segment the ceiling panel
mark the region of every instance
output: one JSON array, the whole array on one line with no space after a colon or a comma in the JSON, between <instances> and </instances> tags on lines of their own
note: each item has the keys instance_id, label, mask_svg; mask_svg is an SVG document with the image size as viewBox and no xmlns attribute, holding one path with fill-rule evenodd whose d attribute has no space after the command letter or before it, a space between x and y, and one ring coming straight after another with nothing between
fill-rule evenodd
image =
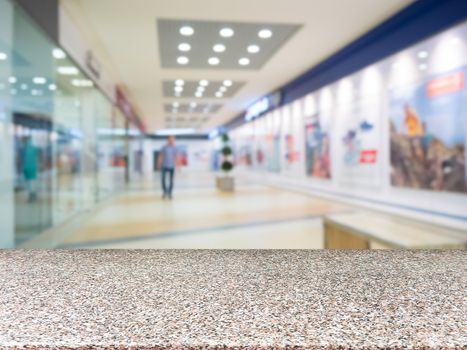
<instances>
[{"instance_id":1,"label":"ceiling panel","mask_svg":"<svg viewBox=\"0 0 467 350\"><path fill-rule=\"evenodd\" d=\"M229 98L234 96L245 83L246 82L232 81L228 80L222 81L211 81L202 79L200 80L193 80L189 81L177 80L169 80L163 81L163 93L164 97L181 97L185 98L189 97L204 98ZM176 83L178 82L183 82L183 85ZM222 93L222 96L215 94ZM198 91L199 95L196 95Z\"/></svg>"},{"instance_id":2,"label":"ceiling panel","mask_svg":"<svg viewBox=\"0 0 467 350\"><path fill-rule=\"evenodd\" d=\"M162 68L209 69L236 69L257 70L261 68L288 39L299 29L301 25L291 24L233 22L199 21L185 19L157 19L160 60Z\"/></svg>"}]
</instances>

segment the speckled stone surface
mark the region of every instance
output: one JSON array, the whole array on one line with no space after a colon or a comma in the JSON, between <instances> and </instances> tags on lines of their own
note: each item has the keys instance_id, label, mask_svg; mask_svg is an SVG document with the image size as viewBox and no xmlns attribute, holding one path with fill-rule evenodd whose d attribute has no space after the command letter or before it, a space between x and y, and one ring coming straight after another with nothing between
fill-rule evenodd
<instances>
[{"instance_id":1,"label":"speckled stone surface","mask_svg":"<svg viewBox=\"0 0 467 350\"><path fill-rule=\"evenodd\" d=\"M136 250L48 251L20 250L16 251L0 251L0 349L63 349L219 349L223 348L242 349L416 349L467 349L467 251L172 251Z\"/></svg>"}]
</instances>

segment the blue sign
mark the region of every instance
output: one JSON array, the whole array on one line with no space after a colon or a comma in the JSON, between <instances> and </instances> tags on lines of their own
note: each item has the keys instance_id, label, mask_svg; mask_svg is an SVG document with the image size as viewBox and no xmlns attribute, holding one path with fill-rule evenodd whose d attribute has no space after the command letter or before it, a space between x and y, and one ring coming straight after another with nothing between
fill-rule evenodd
<instances>
[{"instance_id":1,"label":"blue sign","mask_svg":"<svg viewBox=\"0 0 467 350\"><path fill-rule=\"evenodd\" d=\"M248 108L245 114L245 120L248 121L258 117L263 114L280 106L282 99L282 95L281 91L277 91L274 93L269 95L262 98L258 101Z\"/></svg>"}]
</instances>

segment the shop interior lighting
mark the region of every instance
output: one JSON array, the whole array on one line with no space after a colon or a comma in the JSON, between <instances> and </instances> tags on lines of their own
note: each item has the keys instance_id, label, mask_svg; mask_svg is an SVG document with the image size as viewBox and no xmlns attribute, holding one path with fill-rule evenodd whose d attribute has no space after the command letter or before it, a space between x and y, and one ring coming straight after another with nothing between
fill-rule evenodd
<instances>
[{"instance_id":1,"label":"shop interior lighting","mask_svg":"<svg viewBox=\"0 0 467 350\"><path fill-rule=\"evenodd\" d=\"M183 86L185 84L184 80L180 79L179 79L175 81L175 85L178 86Z\"/></svg>"},{"instance_id":2,"label":"shop interior lighting","mask_svg":"<svg viewBox=\"0 0 467 350\"><path fill-rule=\"evenodd\" d=\"M57 72L60 74L65 75L77 75L79 74L79 70L75 67L71 66L61 66L57 68Z\"/></svg>"},{"instance_id":3,"label":"shop interior lighting","mask_svg":"<svg viewBox=\"0 0 467 350\"><path fill-rule=\"evenodd\" d=\"M0 52L0 61L5 60L9 59L8 58L8 55L6 53L2 52Z\"/></svg>"},{"instance_id":4,"label":"shop interior lighting","mask_svg":"<svg viewBox=\"0 0 467 350\"><path fill-rule=\"evenodd\" d=\"M194 29L191 27L189 26L185 26L180 28L180 34L184 36L192 36L194 33Z\"/></svg>"},{"instance_id":5,"label":"shop interior lighting","mask_svg":"<svg viewBox=\"0 0 467 350\"><path fill-rule=\"evenodd\" d=\"M26 84L21 84L20 88L23 90L27 90L28 89L28 85Z\"/></svg>"},{"instance_id":6,"label":"shop interior lighting","mask_svg":"<svg viewBox=\"0 0 467 350\"><path fill-rule=\"evenodd\" d=\"M201 86L205 87L209 85L209 84L208 80L201 80L199 84Z\"/></svg>"},{"instance_id":7,"label":"shop interior lighting","mask_svg":"<svg viewBox=\"0 0 467 350\"><path fill-rule=\"evenodd\" d=\"M421 64L418 66L421 71L423 71L427 69L428 68L427 64Z\"/></svg>"},{"instance_id":8,"label":"shop interior lighting","mask_svg":"<svg viewBox=\"0 0 467 350\"><path fill-rule=\"evenodd\" d=\"M66 55L64 51L58 48L54 48L56 49L53 49L52 54L54 58L58 59L62 59L66 58Z\"/></svg>"},{"instance_id":9,"label":"shop interior lighting","mask_svg":"<svg viewBox=\"0 0 467 350\"><path fill-rule=\"evenodd\" d=\"M12 95L16 95L17 94L17 90L15 89L11 89L10 92Z\"/></svg>"},{"instance_id":10,"label":"shop interior lighting","mask_svg":"<svg viewBox=\"0 0 467 350\"><path fill-rule=\"evenodd\" d=\"M188 57L182 56L181 56L177 58L177 63L181 65L185 65L189 63L189 61Z\"/></svg>"},{"instance_id":11,"label":"shop interior lighting","mask_svg":"<svg viewBox=\"0 0 467 350\"><path fill-rule=\"evenodd\" d=\"M215 96L218 98L222 98L223 97L223 93L219 91L217 92L216 92Z\"/></svg>"},{"instance_id":12,"label":"shop interior lighting","mask_svg":"<svg viewBox=\"0 0 467 350\"><path fill-rule=\"evenodd\" d=\"M195 97L200 98L203 96L203 93L199 91L198 90L195 94Z\"/></svg>"},{"instance_id":13,"label":"shop interior lighting","mask_svg":"<svg viewBox=\"0 0 467 350\"><path fill-rule=\"evenodd\" d=\"M227 89L227 87L223 86L222 85L219 89L220 92L225 92Z\"/></svg>"},{"instance_id":14,"label":"shop interior lighting","mask_svg":"<svg viewBox=\"0 0 467 350\"><path fill-rule=\"evenodd\" d=\"M183 52L187 52L191 50L191 45L187 43L182 43L178 45L178 50Z\"/></svg>"},{"instance_id":15,"label":"shop interior lighting","mask_svg":"<svg viewBox=\"0 0 467 350\"><path fill-rule=\"evenodd\" d=\"M42 77L34 77L33 80L34 84L36 84L41 85L46 84L47 81L46 78Z\"/></svg>"},{"instance_id":16,"label":"shop interior lighting","mask_svg":"<svg viewBox=\"0 0 467 350\"><path fill-rule=\"evenodd\" d=\"M172 108L178 108L179 107L179 103L177 102L173 102L172 106L174 107Z\"/></svg>"},{"instance_id":17,"label":"shop interior lighting","mask_svg":"<svg viewBox=\"0 0 467 350\"><path fill-rule=\"evenodd\" d=\"M217 44L213 46L213 51L219 53L225 52L226 48L225 45L221 44Z\"/></svg>"},{"instance_id":18,"label":"shop interior lighting","mask_svg":"<svg viewBox=\"0 0 467 350\"><path fill-rule=\"evenodd\" d=\"M254 54L259 52L260 51L260 47L257 45L250 45L249 47L248 45L247 51L250 53Z\"/></svg>"},{"instance_id":19,"label":"shop interior lighting","mask_svg":"<svg viewBox=\"0 0 467 350\"><path fill-rule=\"evenodd\" d=\"M180 92L180 94L183 90L183 87L179 86L176 86L174 89L175 92Z\"/></svg>"},{"instance_id":20,"label":"shop interior lighting","mask_svg":"<svg viewBox=\"0 0 467 350\"><path fill-rule=\"evenodd\" d=\"M48 88L49 88L50 91L55 91L57 88L58 87L54 84L50 84Z\"/></svg>"},{"instance_id":21,"label":"shop interior lighting","mask_svg":"<svg viewBox=\"0 0 467 350\"><path fill-rule=\"evenodd\" d=\"M201 86L198 86L197 88L197 92L204 92L205 91L205 87Z\"/></svg>"},{"instance_id":22,"label":"shop interior lighting","mask_svg":"<svg viewBox=\"0 0 467 350\"><path fill-rule=\"evenodd\" d=\"M232 86L233 82L230 80L225 80L223 83L223 85L228 87Z\"/></svg>"},{"instance_id":23,"label":"shop interior lighting","mask_svg":"<svg viewBox=\"0 0 467 350\"><path fill-rule=\"evenodd\" d=\"M87 79L73 79L71 83L72 83L73 86L78 87L91 87L94 85L92 81Z\"/></svg>"},{"instance_id":24,"label":"shop interior lighting","mask_svg":"<svg viewBox=\"0 0 467 350\"><path fill-rule=\"evenodd\" d=\"M222 28L219 33L222 37L227 38L233 37L234 33L233 29L229 28Z\"/></svg>"},{"instance_id":25,"label":"shop interior lighting","mask_svg":"<svg viewBox=\"0 0 467 350\"><path fill-rule=\"evenodd\" d=\"M17 82L17 78L13 76L12 76L8 78L9 83L14 84Z\"/></svg>"},{"instance_id":26,"label":"shop interior lighting","mask_svg":"<svg viewBox=\"0 0 467 350\"><path fill-rule=\"evenodd\" d=\"M190 105L191 108L195 108L197 105L197 103L195 102L191 102Z\"/></svg>"},{"instance_id":27,"label":"shop interior lighting","mask_svg":"<svg viewBox=\"0 0 467 350\"><path fill-rule=\"evenodd\" d=\"M211 65L218 65L220 63L220 59L216 57L211 57L208 59L208 63Z\"/></svg>"},{"instance_id":28,"label":"shop interior lighting","mask_svg":"<svg viewBox=\"0 0 467 350\"><path fill-rule=\"evenodd\" d=\"M271 38L272 36L272 31L268 29L263 29L258 32L258 34L259 38L266 39Z\"/></svg>"},{"instance_id":29,"label":"shop interior lighting","mask_svg":"<svg viewBox=\"0 0 467 350\"><path fill-rule=\"evenodd\" d=\"M239 60L239 64L243 66L246 66L250 64L250 59L248 58L242 57L244 58L240 58Z\"/></svg>"}]
</instances>

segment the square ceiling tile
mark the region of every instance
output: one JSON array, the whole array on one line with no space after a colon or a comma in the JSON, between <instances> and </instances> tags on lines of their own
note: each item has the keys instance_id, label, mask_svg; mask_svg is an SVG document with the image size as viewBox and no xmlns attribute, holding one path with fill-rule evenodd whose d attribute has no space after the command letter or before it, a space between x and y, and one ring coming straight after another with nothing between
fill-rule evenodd
<instances>
[{"instance_id":1,"label":"square ceiling tile","mask_svg":"<svg viewBox=\"0 0 467 350\"><path fill-rule=\"evenodd\" d=\"M159 51L162 68L214 69L238 69L259 70L301 26L296 24L259 23L205 21L185 20L158 19L157 24L159 40Z\"/></svg>"},{"instance_id":2,"label":"square ceiling tile","mask_svg":"<svg viewBox=\"0 0 467 350\"><path fill-rule=\"evenodd\" d=\"M224 98L233 97L237 92L246 82L232 81L228 80L220 81L215 81L199 80L194 81L174 80L163 81L163 91L164 97L181 97L185 98L189 97L196 98Z\"/></svg>"}]
</instances>

